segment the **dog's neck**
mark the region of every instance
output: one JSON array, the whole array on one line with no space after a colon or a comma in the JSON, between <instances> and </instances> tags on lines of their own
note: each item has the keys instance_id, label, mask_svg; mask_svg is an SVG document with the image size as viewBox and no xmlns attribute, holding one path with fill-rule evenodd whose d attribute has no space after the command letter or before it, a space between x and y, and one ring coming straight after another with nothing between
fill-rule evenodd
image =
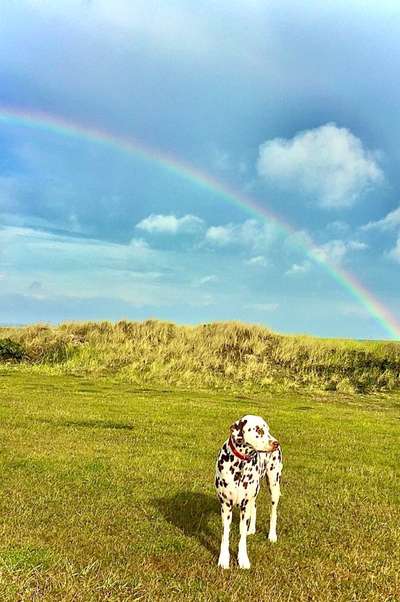
<instances>
[{"instance_id":1,"label":"dog's neck","mask_svg":"<svg viewBox=\"0 0 400 602\"><path fill-rule=\"evenodd\" d=\"M240 443L231 435L228 441L228 446L232 451L235 456L239 457L239 459L248 461L252 459L258 453L254 448L249 445L244 443Z\"/></svg>"}]
</instances>

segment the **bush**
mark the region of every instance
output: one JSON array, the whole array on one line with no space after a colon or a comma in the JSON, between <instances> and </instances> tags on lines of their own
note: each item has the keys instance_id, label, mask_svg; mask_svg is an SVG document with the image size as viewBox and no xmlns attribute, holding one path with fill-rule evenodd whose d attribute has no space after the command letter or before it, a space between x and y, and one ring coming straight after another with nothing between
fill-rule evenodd
<instances>
[{"instance_id":1,"label":"bush","mask_svg":"<svg viewBox=\"0 0 400 602\"><path fill-rule=\"evenodd\" d=\"M15 361L20 362L24 357L25 353L23 347L18 343L8 338L4 339L0 339L0 361Z\"/></svg>"}]
</instances>

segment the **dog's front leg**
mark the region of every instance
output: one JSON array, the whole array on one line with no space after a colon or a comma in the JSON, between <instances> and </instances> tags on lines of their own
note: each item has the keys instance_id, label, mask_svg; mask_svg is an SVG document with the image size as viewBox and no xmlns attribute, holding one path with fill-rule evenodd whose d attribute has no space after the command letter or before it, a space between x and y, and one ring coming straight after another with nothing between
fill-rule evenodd
<instances>
[{"instance_id":1,"label":"dog's front leg","mask_svg":"<svg viewBox=\"0 0 400 602\"><path fill-rule=\"evenodd\" d=\"M276 542L277 540L276 525L277 527L277 509L280 496L280 485L278 480L276 479L274 483L270 484L271 496L271 510L270 523L269 534L268 538L270 542Z\"/></svg>"},{"instance_id":2,"label":"dog's front leg","mask_svg":"<svg viewBox=\"0 0 400 602\"><path fill-rule=\"evenodd\" d=\"M249 502L250 506L250 512L251 516L250 519L250 523L248 531L248 535L251 535L256 533L256 499L254 498Z\"/></svg>"},{"instance_id":3,"label":"dog's front leg","mask_svg":"<svg viewBox=\"0 0 400 602\"><path fill-rule=\"evenodd\" d=\"M221 543L219 559L218 564L221 568L228 569L229 567L230 554L229 551L229 541L230 527L232 519L232 507L226 502L221 503L221 515L223 527L223 533Z\"/></svg>"},{"instance_id":4,"label":"dog's front leg","mask_svg":"<svg viewBox=\"0 0 400 602\"><path fill-rule=\"evenodd\" d=\"M240 509L240 536L238 554L238 563L240 568L245 569L250 569L250 563L247 552L247 533L250 525L251 517L251 503L250 506L246 498L242 503Z\"/></svg>"}]
</instances>

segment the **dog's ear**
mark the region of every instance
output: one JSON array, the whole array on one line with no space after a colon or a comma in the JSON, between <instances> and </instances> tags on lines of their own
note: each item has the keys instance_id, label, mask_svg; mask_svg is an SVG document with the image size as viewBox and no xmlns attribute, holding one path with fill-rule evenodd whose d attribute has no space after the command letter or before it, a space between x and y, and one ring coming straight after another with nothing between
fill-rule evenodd
<instances>
[{"instance_id":1,"label":"dog's ear","mask_svg":"<svg viewBox=\"0 0 400 602\"><path fill-rule=\"evenodd\" d=\"M241 419L232 424L230 428L230 432L238 444L242 444L244 441L243 429L245 424L246 424L247 420L243 420Z\"/></svg>"}]
</instances>

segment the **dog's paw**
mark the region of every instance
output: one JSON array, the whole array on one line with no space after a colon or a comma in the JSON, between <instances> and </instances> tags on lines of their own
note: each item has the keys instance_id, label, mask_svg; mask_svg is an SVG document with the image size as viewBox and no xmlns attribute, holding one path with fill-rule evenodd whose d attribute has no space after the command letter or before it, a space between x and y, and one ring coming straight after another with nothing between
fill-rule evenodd
<instances>
[{"instance_id":1,"label":"dog's paw","mask_svg":"<svg viewBox=\"0 0 400 602\"><path fill-rule=\"evenodd\" d=\"M276 533L270 533L268 537L269 541L272 543L276 543L277 541L277 537Z\"/></svg>"},{"instance_id":2,"label":"dog's paw","mask_svg":"<svg viewBox=\"0 0 400 602\"><path fill-rule=\"evenodd\" d=\"M252 535L256 533L256 527L254 526L252 527L250 527L247 533L248 535Z\"/></svg>"},{"instance_id":3,"label":"dog's paw","mask_svg":"<svg viewBox=\"0 0 400 602\"><path fill-rule=\"evenodd\" d=\"M220 555L218 562L218 567L222 568L223 569L229 569L229 556L224 555Z\"/></svg>"},{"instance_id":4,"label":"dog's paw","mask_svg":"<svg viewBox=\"0 0 400 602\"><path fill-rule=\"evenodd\" d=\"M242 569L250 569L251 567L248 557L239 557L238 560L239 567Z\"/></svg>"}]
</instances>

